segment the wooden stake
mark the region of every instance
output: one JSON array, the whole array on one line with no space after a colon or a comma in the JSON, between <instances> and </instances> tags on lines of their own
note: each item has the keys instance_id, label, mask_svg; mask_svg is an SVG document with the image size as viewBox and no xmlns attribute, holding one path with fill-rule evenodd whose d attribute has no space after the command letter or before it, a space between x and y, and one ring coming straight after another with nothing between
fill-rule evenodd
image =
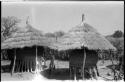
<instances>
[{"instance_id":1,"label":"wooden stake","mask_svg":"<svg viewBox=\"0 0 125 82\"><path fill-rule=\"evenodd\" d=\"M84 20L84 14L82 14L82 23Z\"/></svg>"},{"instance_id":2,"label":"wooden stake","mask_svg":"<svg viewBox=\"0 0 125 82\"><path fill-rule=\"evenodd\" d=\"M18 64L17 72L19 72L20 68L20 61L19 59Z\"/></svg>"},{"instance_id":3,"label":"wooden stake","mask_svg":"<svg viewBox=\"0 0 125 82\"><path fill-rule=\"evenodd\" d=\"M74 67L74 79L76 82L76 67Z\"/></svg>"},{"instance_id":4,"label":"wooden stake","mask_svg":"<svg viewBox=\"0 0 125 82\"><path fill-rule=\"evenodd\" d=\"M70 75L70 79L72 79L72 73L71 66L69 66Z\"/></svg>"},{"instance_id":5,"label":"wooden stake","mask_svg":"<svg viewBox=\"0 0 125 82\"><path fill-rule=\"evenodd\" d=\"M23 72L24 64L25 63L23 59L22 63L21 72Z\"/></svg>"},{"instance_id":6,"label":"wooden stake","mask_svg":"<svg viewBox=\"0 0 125 82\"><path fill-rule=\"evenodd\" d=\"M98 79L97 72L97 71L94 66L93 71L94 71L96 80Z\"/></svg>"},{"instance_id":7,"label":"wooden stake","mask_svg":"<svg viewBox=\"0 0 125 82\"><path fill-rule=\"evenodd\" d=\"M91 80L92 80L93 76L92 75L92 70L93 69L89 68L89 72Z\"/></svg>"},{"instance_id":8,"label":"wooden stake","mask_svg":"<svg viewBox=\"0 0 125 82\"><path fill-rule=\"evenodd\" d=\"M86 56L85 47L84 49L84 55L83 66L83 81L85 79L84 74L85 64L86 60Z\"/></svg>"},{"instance_id":9,"label":"wooden stake","mask_svg":"<svg viewBox=\"0 0 125 82\"><path fill-rule=\"evenodd\" d=\"M15 54L14 58L13 69L12 67L11 77L13 74L15 69L15 65L16 57L16 49L13 51L15 51L14 56Z\"/></svg>"},{"instance_id":10,"label":"wooden stake","mask_svg":"<svg viewBox=\"0 0 125 82\"><path fill-rule=\"evenodd\" d=\"M115 66L114 62L113 61L113 55L112 57L113 53L112 55L111 50L109 50L111 57L111 61L113 66ZM116 73L114 68L113 67L114 77L114 81L115 79L115 73Z\"/></svg>"},{"instance_id":11,"label":"wooden stake","mask_svg":"<svg viewBox=\"0 0 125 82\"><path fill-rule=\"evenodd\" d=\"M36 48L36 67L35 71L37 74L37 45Z\"/></svg>"}]
</instances>

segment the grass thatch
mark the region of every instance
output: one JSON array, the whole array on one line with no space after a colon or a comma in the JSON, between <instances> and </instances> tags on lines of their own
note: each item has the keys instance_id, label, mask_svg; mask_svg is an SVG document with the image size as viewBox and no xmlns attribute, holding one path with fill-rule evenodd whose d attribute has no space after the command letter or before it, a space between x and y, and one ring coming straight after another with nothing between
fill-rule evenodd
<instances>
[{"instance_id":1,"label":"grass thatch","mask_svg":"<svg viewBox=\"0 0 125 82\"><path fill-rule=\"evenodd\" d=\"M11 37L6 40L3 42L2 41L1 49L7 49L16 48L31 47L36 45L37 46L44 46L49 47L52 42L54 39L52 38L48 38L43 36L41 31L37 30L33 28L29 25L27 25L26 28L21 29L16 32L15 33L11 35Z\"/></svg>"},{"instance_id":2,"label":"grass thatch","mask_svg":"<svg viewBox=\"0 0 125 82\"><path fill-rule=\"evenodd\" d=\"M87 47L89 49L96 50L100 49L101 50L107 50L111 49L116 50L116 49L105 37L98 33L96 29L95 29L91 26L85 23L81 23L83 24L77 26L73 28L66 34L62 37L60 38L58 38L57 42L53 44L54 46L53 48L60 50L76 49L81 49L83 47Z\"/></svg>"}]
</instances>

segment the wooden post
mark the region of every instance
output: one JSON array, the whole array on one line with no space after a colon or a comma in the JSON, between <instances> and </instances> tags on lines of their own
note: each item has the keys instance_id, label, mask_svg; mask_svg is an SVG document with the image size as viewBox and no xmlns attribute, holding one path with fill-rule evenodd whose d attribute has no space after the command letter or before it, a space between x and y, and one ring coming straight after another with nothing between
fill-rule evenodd
<instances>
[{"instance_id":1,"label":"wooden post","mask_svg":"<svg viewBox=\"0 0 125 82\"><path fill-rule=\"evenodd\" d=\"M97 71L95 67L94 66L93 70L95 74L95 79L98 79Z\"/></svg>"},{"instance_id":2,"label":"wooden post","mask_svg":"<svg viewBox=\"0 0 125 82\"><path fill-rule=\"evenodd\" d=\"M70 65L69 67L70 75L70 79L72 79L72 69ZM70 62L69 61L69 63L70 63Z\"/></svg>"},{"instance_id":3,"label":"wooden post","mask_svg":"<svg viewBox=\"0 0 125 82\"><path fill-rule=\"evenodd\" d=\"M25 69L24 67L26 73L27 69L26 62L26 59L23 61L25 62L24 65Z\"/></svg>"},{"instance_id":4,"label":"wooden post","mask_svg":"<svg viewBox=\"0 0 125 82\"><path fill-rule=\"evenodd\" d=\"M109 50L109 52L111 56L111 61L113 66L115 66L113 60L113 55L112 57L113 53L112 55L111 50ZM115 79L115 73L116 73L114 68L112 69L114 73L114 81Z\"/></svg>"},{"instance_id":5,"label":"wooden post","mask_svg":"<svg viewBox=\"0 0 125 82\"><path fill-rule=\"evenodd\" d=\"M46 58L45 58L47 54L46 53L46 48L44 48L45 53L44 53L45 65L46 67Z\"/></svg>"},{"instance_id":6,"label":"wooden post","mask_svg":"<svg viewBox=\"0 0 125 82\"><path fill-rule=\"evenodd\" d=\"M83 81L85 79L84 72L86 59L86 55L85 48L84 49L84 55L83 66Z\"/></svg>"},{"instance_id":7,"label":"wooden post","mask_svg":"<svg viewBox=\"0 0 125 82\"><path fill-rule=\"evenodd\" d=\"M76 82L76 67L74 67L74 79Z\"/></svg>"},{"instance_id":8,"label":"wooden post","mask_svg":"<svg viewBox=\"0 0 125 82\"><path fill-rule=\"evenodd\" d=\"M18 66L17 70L19 73L20 68L20 64L21 60L18 61Z\"/></svg>"},{"instance_id":9,"label":"wooden post","mask_svg":"<svg viewBox=\"0 0 125 82\"><path fill-rule=\"evenodd\" d=\"M93 76L92 75L92 70L93 69L89 68L89 72L91 80L92 80Z\"/></svg>"},{"instance_id":10,"label":"wooden post","mask_svg":"<svg viewBox=\"0 0 125 82\"><path fill-rule=\"evenodd\" d=\"M82 23L84 20L84 14L82 14Z\"/></svg>"},{"instance_id":11,"label":"wooden post","mask_svg":"<svg viewBox=\"0 0 125 82\"><path fill-rule=\"evenodd\" d=\"M14 55L14 61L12 70L11 75L12 76L14 72L15 68L15 64L16 58L16 49L13 51L15 52Z\"/></svg>"},{"instance_id":12,"label":"wooden post","mask_svg":"<svg viewBox=\"0 0 125 82\"><path fill-rule=\"evenodd\" d=\"M22 64L21 71L23 74L23 69L25 64L23 63L25 63L23 59ZM27 63L26 64L27 66Z\"/></svg>"},{"instance_id":13,"label":"wooden post","mask_svg":"<svg viewBox=\"0 0 125 82\"><path fill-rule=\"evenodd\" d=\"M37 73L37 63L38 65L37 56L37 45L36 47L36 66L35 73Z\"/></svg>"}]
</instances>

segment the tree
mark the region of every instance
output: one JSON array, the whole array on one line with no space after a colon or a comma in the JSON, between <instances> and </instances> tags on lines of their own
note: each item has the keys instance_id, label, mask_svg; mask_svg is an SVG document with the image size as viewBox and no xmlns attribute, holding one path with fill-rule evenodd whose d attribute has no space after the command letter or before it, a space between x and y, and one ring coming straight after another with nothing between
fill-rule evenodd
<instances>
[{"instance_id":1,"label":"tree","mask_svg":"<svg viewBox=\"0 0 125 82\"><path fill-rule=\"evenodd\" d=\"M58 31L53 34L57 37L61 37L66 33L62 31Z\"/></svg>"},{"instance_id":2,"label":"tree","mask_svg":"<svg viewBox=\"0 0 125 82\"><path fill-rule=\"evenodd\" d=\"M50 33L46 33L45 36L48 37L56 37L54 38L58 37L61 37L66 33L62 31L56 31L58 32Z\"/></svg>"},{"instance_id":3,"label":"tree","mask_svg":"<svg viewBox=\"0 0 125 82\"><path fill-rule=\"evenodd\" d=\"M2 19L1 19L1 43L9 37L10 37L13 32L17 31L19 29L17 28L17 24L21 21L15 17L13 16L10 17L9 15L8 17L2 17ZM1 58L3 58L4 59L4 57L7 57L6 50L1 50ZM7 59L5 58L5 59Z\"/></svg>"},{"instance_id":4,"label":"tree","mask_svg":"<svg viewBox=\"0 0 125 82\"><path fill-rule=\"evenodd\" d=\"M20 19L17 18L13 16L10 17L10 16L6 17L2 17L1 24L1 36L5 38L4 39L8 38L13 32L17 31L17 26L19 22L20 24Z\"/></svg>"},{"instance_id":5,"label":"tree","mask_svg":"<svg viewBox=\"0 0 125 82\"><path fill-rule=\"evenodd\" d=\"M45 36L48 37L54 37L56 36L52 33L46 33Z\"/></svg>"},{"instance_id":6,"label":"tree","mask_svg":"<svg viewBox=\"0 0 125 82\"><path fill-rule=\"evenodd\" d=\"M112 36L115 38L119 38L124 36L124 33L122 31L119 30L115 31L115 32Z\"/></svg>"}]
</instances>

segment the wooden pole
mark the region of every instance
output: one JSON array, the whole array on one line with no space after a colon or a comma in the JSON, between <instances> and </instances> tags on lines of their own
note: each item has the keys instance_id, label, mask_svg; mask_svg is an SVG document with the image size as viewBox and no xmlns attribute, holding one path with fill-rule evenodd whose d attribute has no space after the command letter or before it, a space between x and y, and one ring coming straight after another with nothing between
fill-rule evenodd
<instances>
[{"instance_id":1,"label":"wooden pole","mask_svg":"<svg viewBox=\"0 0 125 82\"><path fill-rule=\"evenodd\" d=\"M14 61L12 70L11 75L12 76L14 72L15 68L15 64L16 58L16 49L13 51L15 52L14 55Z\"/></svg>"},{"instance_id":2,"label":"wooden pole","mask_svg":"<svg viewBox=\"0 0 125 82\"><path fill-rule=\"evenodd\" d=\"M18 61L18 66L17 70L19 73L20 68L20 64L21 60Z\"/></svg>"},{"instance_id":3,"label":"wooden pole","mask_svg":"<svg viewBox=\"0 0 125 82\"><path fill-rule=\"evenodd\" d=\"M35 71L37 74L37 63L38 65L37 56L37 45L36 47L36 67Z\"/></svg>"},{"instance_id":4,"label":"wooden pole","mask_svg":"<svg viewBox=\"0 0 125 82\"><path fill-rule=\"evenodd\" d=\"M69 66L70 75L70 79L72 79L72 73L71 66Z\"/></svg>"},{"instance_id":5,"label":"wooden pole","mask_svg":"<svg viewBox=\"0 0 125 82\"><path fill-rule=\"evenodd\" d=\"M76 67L74 67L74 79L76 82Z\"/></svg>"},{"instance_id":6,"label":"wooden pole","mask_svg":"<svg viewBox=\"0 0 125 82\"><path fill-rule=\"evenodd\" d=\"M22 72L23 74L24 63L26 62L22 61L21 73ZM27 61L26 64L27 66Z\"/></svg>"},{"instance_id":7,"label":"wooden pole","mask_svg":"<svg viewBox=\"0 0 125 82\"><path fill-rule=\"evenodd\" d=\"M84 14L82 14L82 23L84 20Z\"/></svg>"},{"instance_id":8,"label":"wooden pole","mask_svg":"<svg viewBox=\"0 0 125 82\"><path fill-rule=\"evenodd\" d=\"M46 46L44 49L45 53L44 53L45 65L46 67L46 58L45 58L47 54L46 53Z\"/></svg>"},{"instance_id":9,"label":"wooden pole","mask_svg":"<svg viewBox=\"0 0 125 82\"><path fill-rule=\"evenodd\" d=\"M85 79L84 72L85 68L86 56L85 47L84 50L84 55L83 66L83 81Z\"/></svg>"},{"instance_id":10,"label":"wooden pole","mask_svg":"<svg viewBox=\"0 0 125 82\"><path fill-rule=\"evenodd\" d=\"M113 66L115 66L114 62L113 61L113 57L114 53L113 55L111 50L109 50L111 57L111 61ZM116 71L115 73L115 68L112 69L114 73L114 79L115 81L115 77Z\"/></svg>"}]
</instances>

